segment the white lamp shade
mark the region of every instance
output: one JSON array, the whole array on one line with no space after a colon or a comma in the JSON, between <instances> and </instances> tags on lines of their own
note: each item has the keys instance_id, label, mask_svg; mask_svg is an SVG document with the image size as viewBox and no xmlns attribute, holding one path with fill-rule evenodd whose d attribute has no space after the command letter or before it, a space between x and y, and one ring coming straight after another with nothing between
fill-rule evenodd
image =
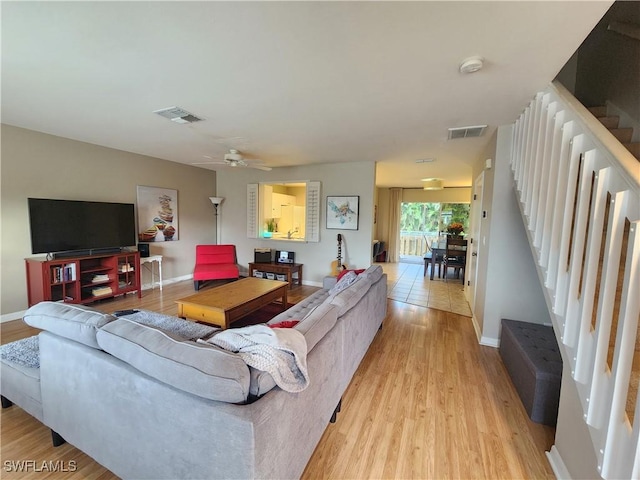
<instances>
[{"instance_id":1,"label":"white lamp shade","mask_svg":"<svg viewBox=\"0 0 640 480\"><path fill-rule=\"evenodd\" d=\"M213 205L217 206L216 207L221 204L224 200L224 197L209 197L209 198Z\"/></svg>"}]
</instances>

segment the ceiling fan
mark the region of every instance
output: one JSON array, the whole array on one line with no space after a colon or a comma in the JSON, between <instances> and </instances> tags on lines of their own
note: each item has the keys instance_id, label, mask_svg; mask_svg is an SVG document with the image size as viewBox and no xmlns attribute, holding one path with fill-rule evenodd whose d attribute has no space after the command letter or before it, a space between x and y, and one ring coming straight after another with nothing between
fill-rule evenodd
<instances>
[{"instance_id":1,"label":"ceiling fan","mask_svg":"<svg viewBox=\"0 0 640 480\"><path fill-rule=\"evenodd\" d=\"M260 163L253 163L249 162L242 156L238 150L234 149L230 149L229 153L224 155L224 161L201 162L197 163L192 163L192 165L225 165L231 167L237 167L252 168L270 172L273 169ZM214 158L206 155L203 157L214 160Z\"/></svg>"}]
</instances>

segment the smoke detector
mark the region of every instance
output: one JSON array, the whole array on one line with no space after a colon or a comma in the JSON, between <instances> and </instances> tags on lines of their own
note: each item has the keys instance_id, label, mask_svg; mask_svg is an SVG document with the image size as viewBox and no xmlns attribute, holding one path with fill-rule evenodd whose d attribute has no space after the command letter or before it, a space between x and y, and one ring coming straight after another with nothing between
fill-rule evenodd
<instances>
[{"instance_id":1,"label":"smoke detector","mask_svg":"<svg viewBox=\"0 0 640 480\"><path fill-rule=\"evenodd\" d=\"M460 73L467 74L476 72L482 69L484 60L481 56L474 56L466 59L461 62L459 68Z\"/></svg>"}]
</instances>

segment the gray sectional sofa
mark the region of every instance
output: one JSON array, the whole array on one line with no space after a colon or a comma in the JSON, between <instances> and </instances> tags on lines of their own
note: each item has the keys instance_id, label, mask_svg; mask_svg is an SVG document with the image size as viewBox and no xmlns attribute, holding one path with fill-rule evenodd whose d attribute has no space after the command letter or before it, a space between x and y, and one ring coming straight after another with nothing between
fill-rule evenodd
<instances>
[{"instance_id":1,"label":"gray sectional sofa","mask_svg":"<svg viewBox=\"0 0 640 480\"><path fill-rule=\"evenodd\" d=\"M352 378L386 316L387 279L380 266L371 266L346 288L323 289L271 320L275 323L289 319L301 320L295 328L304 335L307 345L307 367L310 385L300 393L289 393L277 387L271 375L251 368L236 354L166 329L154 327L127 316L116 318L85 307L42 303L30 308L25 317L27 324L44 330L39 336L40 382L43 423L117 475L126 479L171 479L258 478L287 479L300 477Z\"/></svg>"}]
</instances>

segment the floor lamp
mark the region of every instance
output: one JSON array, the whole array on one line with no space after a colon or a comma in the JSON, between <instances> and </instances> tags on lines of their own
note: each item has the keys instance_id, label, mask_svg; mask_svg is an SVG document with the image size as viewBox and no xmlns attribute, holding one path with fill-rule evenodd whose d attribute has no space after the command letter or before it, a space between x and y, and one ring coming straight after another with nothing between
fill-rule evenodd
<instances>
[{"instance_id":1,"label":"floor lamp","mask_svg":"<svg viewBox=\"0 0 640 480\"><path fill-rule=\"evenodd\" d=\"M215 208L216 226L216 239L215 243L218 244L220 236L219 233L218 213L218 209L224 200L224 197L209 197L210 201L211 201Z\"/></svg>"}]
</instances>

